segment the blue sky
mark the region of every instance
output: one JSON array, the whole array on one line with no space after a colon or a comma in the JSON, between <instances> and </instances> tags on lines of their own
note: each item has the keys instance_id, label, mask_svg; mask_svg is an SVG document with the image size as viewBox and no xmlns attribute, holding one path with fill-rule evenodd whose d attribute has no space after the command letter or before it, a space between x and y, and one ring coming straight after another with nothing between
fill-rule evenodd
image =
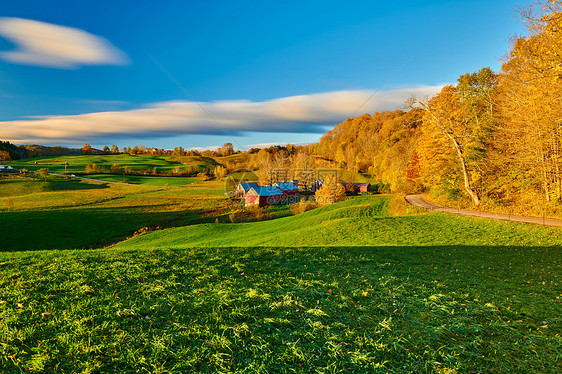
<instances>
[{"instance_id":1,"label":"blue sky","mask_svg":"<svg viewBox=\"0 0 562 374\"><path fill-rule=\"evenodd\" d=\"M499 59L508 51L510 36L524 33L524 27L516 17L515 8L527 4L510 1L349 1L167 1L160 5L153 1L20 1L0 2L0 139L20 144L37 144L77 146L87 143L97 147L116 144L120 147L139 145L173 148L211 147L231 141L239 148L268 143L308 143L316 141L322 133L347 117L377 110L393 110L410 95L433 95L443 84L454 83L459 75L487 66L499 70Z\"/></svg>"}]
</instances>

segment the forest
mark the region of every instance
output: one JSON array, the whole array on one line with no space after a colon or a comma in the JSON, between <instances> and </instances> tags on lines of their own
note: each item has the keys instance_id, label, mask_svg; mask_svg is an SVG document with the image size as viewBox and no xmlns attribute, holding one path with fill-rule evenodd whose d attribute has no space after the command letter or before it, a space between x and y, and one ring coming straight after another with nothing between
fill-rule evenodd
<instances>
[{"instance_id":1,"label":"forest","mask_svg":"<svg viewBox=\"0 0 562 374\"><path fill-rule=\"evenodd\" d=\"M435 198L456 201L461 205L547 214L559 214L562 201L562 55L562 7L559 2L544 1L520 12L521 19L527 24L527 35L513 38L510 50L502 60L501 71L495 72L487 67L460 76L455 85L447 85L435 96L429 99L412 97L401 110L370 114L348 119L323 136L314 147L314 154L348 170L371 173L389 186L392 191L405 193L427 191Z\"/></svg>"}]
</instances>

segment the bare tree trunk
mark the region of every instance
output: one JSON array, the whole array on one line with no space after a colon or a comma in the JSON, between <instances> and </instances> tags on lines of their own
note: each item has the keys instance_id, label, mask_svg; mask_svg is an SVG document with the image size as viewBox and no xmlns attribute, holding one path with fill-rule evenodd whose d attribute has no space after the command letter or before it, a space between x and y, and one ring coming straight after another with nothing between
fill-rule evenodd
<instances>
[{"instance_id":1,"label":"bare tree trunk","mask_svg":"<svg viewBox=\"0 0 562 374\"><path fill-rule=\"evenodd\" d=\"M458 156L459 161L461 165L462 172L464 181L464 186L465 190L473 201L473 204L478 206L480 204L480 200L476 192L472 188L466 165L466 161L464 155L460 146L456 140L451 134L447 133L447 135L453 144Z\"/></svg>"},{"instance_id":2,"label":"bare tree trunk","mask_svg":"<svg viewBox=\"0 0 562 374\"><path fill-rule=\"evenodd\" d=\"M480 204L480 200L477 193L473 190L470 182L470 178L468 174L467 163L460 145L453 134L446 128L435 114L431 111L427 105L418 100L416 100L417 103L422 105L422 108L433 117L437 125L441 130L451 141L456 151L458 158L458 160L461 165L462 172L463 176L465 190L472 200L473 204L478 206Z\"/></svg>"},{"instance_id":3,"label":"bare tree trunk","mask_svg":"<svg viewBox=\"0 0 562 374\"><path fill-rule=\"evenodd\" d=\"M543 186L545 195L545 199L546 201L550 201L549 181L548 174L548 167L545 156L544 151L545 150L541 150L541 162L543 178Z\"/></svg>"}]
</instances>

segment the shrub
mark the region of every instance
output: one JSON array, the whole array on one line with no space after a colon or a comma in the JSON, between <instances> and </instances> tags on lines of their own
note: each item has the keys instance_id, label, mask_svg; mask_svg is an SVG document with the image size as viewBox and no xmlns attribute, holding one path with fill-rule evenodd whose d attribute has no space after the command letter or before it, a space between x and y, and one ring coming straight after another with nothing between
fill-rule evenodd
<instances>
[{"instance_id":1,"label":"shrub","mask_svg":"<svg viewBox=\"0 0 562 374\"><path fill-rule=\"evenodd\" d=\"M294 204L290 206L291 212L295 215L306 212L307 211L312 210L318 207L318 205L316 202L308 201L303 197L302 197L299 203Z\"/></svg>"},{"instance_id":2,"label":"shrub","mask_svg":"<svg viewBox=\"0 0 562 374\"><path fill-rule=\"evenodd\" d=\"M120 174L122 170L119 164L116 163L111 166L110 171L113 174Z\"/></svg>"}]
</instances>

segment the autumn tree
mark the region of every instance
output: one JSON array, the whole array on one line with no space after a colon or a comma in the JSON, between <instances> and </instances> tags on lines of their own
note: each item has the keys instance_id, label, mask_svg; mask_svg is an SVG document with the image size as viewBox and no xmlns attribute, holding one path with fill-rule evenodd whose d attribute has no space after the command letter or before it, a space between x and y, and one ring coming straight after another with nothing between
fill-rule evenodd
<instances>
[{"instance_id":1,"label":"autumn tree","mask_svg":"<svg viewBox=\"0 0 562 374\"><path fill-rule=\"evenodd\" d=\"M84 145L81 149L81 154L90 155L88 154L93 154L93 150L90 144L84 144Z\"/></svg>"},{"instance_id":2,"label":"autumn tree","mask_svg":"<svg viewBox=\"0 0 562 374\"><path fill-rule=\"evenodd\" d=\"M313 156L310 155L307 150L300 150L293 158L293 163L294 169L293 174L295 179L298 180L299 185L299 189L307 190L311 189L313 183L315 179L315 164Z\"/></svg>"},{"instance_id":3,"label":"autumn tree","mask_svg":"<svg viewBox=\"0 0 562 374\"><path fill-rule=\"evenodd\" d=\"M222 147L219 150L219 154L222 156L228 156L233 154L234 153L234 149L232 143L224 143Z\"/></svg>"},{"instance_id":4,"label":"autumn tree","mask_svg":"<svg viewBox=\"0 0 562 374\"><path fill-rule=\"evenodd\" d=\"M520 13L527 22L529 35L514 40L513 46L502 67L502 73L500 81L503 127L502 148L510 165L515 169L515 182L527 180L534 181L541 188L545 200L549 201L554 198L558 201L562 200L562 108L560 99L562 95L562 25L562 6L560 1L540 1Z\"/></svg>"},{"instance_id":5,"label":"autumn tree","mask_svg":"<svg viewBox=\"0 0 562 374\"><path fill-rule=\"evenodd\" d=\"M117 163L116 163L111 166L110 171L113 174L121 174L122 170L121 166Z\"/></svg>"},{"instance_id":6,"label":"autumn tree","mask_svg":"<svg viewBox=\"0 0 562 374\"><path fill-rule=\"evenodd\" d=\"M320 205L326 205L334 203L342 200L345 196L346 189L340 181L339 183L337 176L333 174L328 174L324 176L323 183L322 187L318 190L315 193L316 202Z\"/></svg>"},{"instance_id":7,"label":"autumn tree","mask_svg":"<svg viewBox=\"0 0 562 374\"><path fill-rule=\"evenodd\" d=\"M494 129L495 116L494 111L494 98L496 94L497 82L497 75L489 68L484 68L474 73L462 75L458 80L458 86L450 85L446 86L435 96L427 102L414 99L409 103L419 105L425 112L423 119L424 135L420 143L420 153L421 163L429 167L432 173L438 173L437 168L432 168L431 164L440 163L440 169L453 156L463 183L463 188L471 199L474 205L480 205L480 197L475 187L476 182L481 185L486 156L487 141Z\"/></svg>"},{"instance_id":8,"label":"autumn tree","mask_svg":"<svg viewBox=\"0 0 562 374\"><path fill-rule=\"evenodd\" d=\"M265 186L273 184L273 173L274 165L273 167L272 157L265 149L261 149L256 155L257 163L259 168L256 172L257 175L261 184Z\"/></svg>"}]
</instances>

